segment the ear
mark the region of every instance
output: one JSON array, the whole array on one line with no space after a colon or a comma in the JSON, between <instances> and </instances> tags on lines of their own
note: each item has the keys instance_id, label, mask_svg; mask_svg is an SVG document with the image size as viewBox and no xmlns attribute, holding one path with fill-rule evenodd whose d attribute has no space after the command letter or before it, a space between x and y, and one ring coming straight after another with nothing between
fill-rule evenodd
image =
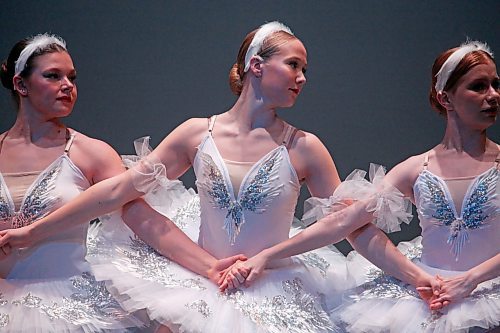
<instances>
[{"instance_id":1,"label":"ear","mask_svg":"<svg viewBox=\"0 0 500 333\"><path fill-rule=\"evenodd\" d=\"M256 77L260 78L262 75L262 66L264 59L261 57L257 55L254 55L250 60L250 66L249 71L251 71L254 75Z\"/></svg>"},{"instance_id":2,"label":"ear","mask_svg":"<svg viewBox=\"0 0 500 333\"><path fill-rule=\"evenodd\" d=\"M14 90L15 90L22 96L26 96L28 95L28 91L26 86L23 80L19 75L15 75L13 78L13 82Z\"/></svg>"},{"instance_id":3,"label":"ear","mask_svg":"<svg viewBox=\"0 0 500 333\"><path fill-rule=\"evenodd\" d=\"M436 97L438 101L447 111L451 111L453 110L453 106L451 101L450 100L448 93L444 91L439 91L436 96Z\"/></svg>"}]
</instances>

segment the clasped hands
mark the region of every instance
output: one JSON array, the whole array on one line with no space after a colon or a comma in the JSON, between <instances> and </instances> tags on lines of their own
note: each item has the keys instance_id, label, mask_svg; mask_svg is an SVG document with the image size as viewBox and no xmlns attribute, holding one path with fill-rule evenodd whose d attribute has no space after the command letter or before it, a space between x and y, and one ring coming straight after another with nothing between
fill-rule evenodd
<instances>
[{"instance_id":1,"label":"clasped hands","mask_svg":"<svg viewBox=\"0 0 500 333\"><path fill-rule=\"evenodd\" d=\"M417 283L416 289L420 296L429 306L429 310L439 310L447 306L451 303L457 302L466 297L477 287L477 284L471 283L466 271L465 273L449 278L445 278L438 275L435 276L427 275L421 278ZM218 279L214 280L219 286L220 291L232 290L241 286L248 287L264 272L269 260L261 253L249 259L239 258L230 266L218 272Z\"/></svg>"}]
</instances>

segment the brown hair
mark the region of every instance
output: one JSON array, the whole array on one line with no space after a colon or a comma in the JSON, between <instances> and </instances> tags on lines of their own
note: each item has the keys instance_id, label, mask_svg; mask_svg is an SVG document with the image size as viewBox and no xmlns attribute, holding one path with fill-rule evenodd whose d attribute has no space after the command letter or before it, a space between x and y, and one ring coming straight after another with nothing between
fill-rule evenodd
<instances>
[{"instance_id":1,"label":"brown hair","mask_svg":"<svg viewBox=\"0 0 500 333\"><path fill-rule=\"evenodd\" d=\"M451 74L444 87L443 91L454 91L456 85L459 79L470 71L474 67L481 64L486 64L490 61L495 62L491 55L484 51L480 50L476 50L465 55ZM441 115L446 116L447 113L445 108L440 104L437 98L437 92L435 88L437 78L436 76L446 60L459 48L457 47L448 50L440 54L435 60L432 69L432 77L429 98L430 103L433 109Z\"/></svg>"},{"instance_id":2,"label":"brown hair","mask_svg":"<svg viewBox=\"0 0 500 333\"><path fill-rule=\"evenodd\" d=\"M15 91L13 83L13 78L15 74L15 63L18 59L21 53L31 40L31 38L25 38L25 39L18 41L11 50L7 59L2 62L0 69L0 78L3 86L10 91L18 107L19 105L19 94ZM56 52L68 52L56 43L50 44L43 48L36 51L27 59L25 67L20 74L21 78L26 78L30 76L33 71L34 66L33 63L36 57L44 54Z\"/></svg>"},{"instance_id":3,"label":"brown hair","mask_svg":"<svg viewBox=\"0 0 500 333\"><path fill-rule=\"evenodd\" d=\"M243 87L243 82L245 74L244 70L245 66L245 59L246 53L258 29L256 29L248 34L245 38L239 50L236 63L232 67L229 73L229 81L230 87L233 93L238 96L241 94ZM277 31L266 37L261 48L257 54L265 60L275 54L279 51L279 46L288 41L296 38L296 37L284 31Z\"/></svg>"}]
</instances>

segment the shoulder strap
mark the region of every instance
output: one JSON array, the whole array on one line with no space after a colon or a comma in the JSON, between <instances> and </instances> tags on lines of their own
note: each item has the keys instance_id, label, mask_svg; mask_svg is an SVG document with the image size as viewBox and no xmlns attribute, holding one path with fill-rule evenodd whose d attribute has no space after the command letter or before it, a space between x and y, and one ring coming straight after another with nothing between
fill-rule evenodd
<instances>
[{"instance_id":1,"label":"shoulder strap","mask_svg":"<svg viewBox=\"0 0 500 333\"><path fill-rule=\"evenodd\" d=\"M429 157L430 151L429 151L425 153L423 166L423 170L427 170L429 162Z\"/></svg>"},{"instance_id":2,"label":"shoulder strap","mask_svg":"<svg viewBox=\"0 0 500 333\"><path fill-rule=\"evenodd\" d=\"M208 132L211 134L213 130L217 116L218 115L214 115L210 117L208 121L209 121L208 128Z\"/></svg>"},{"instance_id":3,"label":"shoulder strap","mask_svg":"<svg viewBox=\"0 0 500 333\"><path fill-rule=\"evenodd\" d=\"M68 130L70 129L66 129L66 143L64 151L67 155L69 152L75 137L75 133L72 133Z\"/></svg>"},{"instance_id":4,"label":"shoulder strap","mask_svg":"<svg viewBox=\"0 0 500 333\"><path fill-rule=\"evenodd\" d=\"M285 123L285 133L282 144L288 149L290 149L297 131L299 131L295 127L287 123Z\"/></svg>"},{"instance_id":5,"label":"shoulder strap","mask_svg":"<svg viewBox=\"0 0 500 333\"><path fill-rule=\"evenodd\" d=\"M496 157L495 161L495 165L498 170L500 167L500 149Z\"/></svg>"}]
</instances>

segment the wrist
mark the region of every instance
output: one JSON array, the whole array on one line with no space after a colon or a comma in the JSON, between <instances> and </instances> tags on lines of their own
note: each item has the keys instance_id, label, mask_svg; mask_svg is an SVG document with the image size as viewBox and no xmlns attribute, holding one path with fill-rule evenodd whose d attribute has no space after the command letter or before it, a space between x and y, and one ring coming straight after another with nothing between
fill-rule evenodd
<instances>
[{"instance_id":1,"label":"wrist","mask_svg":"<svg viewBox=\"0 0 500 333\"><path fill-rule=\"evenodd\" d=\"M465 273L467 283L471 286L474 286L474 288L480 283L484 281L481 281L481 276L477 270L473 268L466 272L466 275Z\"/></svg>"}]
</instances>

